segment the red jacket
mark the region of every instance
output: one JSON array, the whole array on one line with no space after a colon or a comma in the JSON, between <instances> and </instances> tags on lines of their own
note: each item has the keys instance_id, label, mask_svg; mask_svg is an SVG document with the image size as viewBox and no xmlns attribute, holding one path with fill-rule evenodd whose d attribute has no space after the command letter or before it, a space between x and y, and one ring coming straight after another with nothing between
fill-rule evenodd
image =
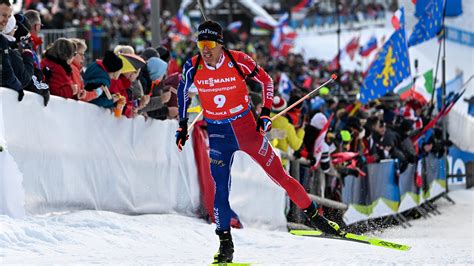
<instances>
[{"instance_id":1,"label":"red jacket","mask_svg":"<svg viewBox=\"0 0 474 266\"><path fill-rule=\"evenodd\" d=\"M115 94L117 93L125 97L126 99L126 104L123 113L126 116L131 118L132 114L133 103L129 97L128 90L131 86L131 84L130 80L125 77L124 75L120 75L119 79L115 80L111 80L111 84L110 91L111 94Z\"/></svg>"},{"instance_id":2,"label":"red jacket","mask_svg":"<svg viewBox=\"0 0 474 266\"><path fill-rule=\"evenodd\" d=\"M66 98L73 98L73 92L72 87L73 83L72 74L72 70L70 66L65 63L65 61L62 65L59 61L52 58L46 55L41 62L41 67L45 76L48 86L49 84L50 94L60 96Z\"/></svg>"}]
</instances>

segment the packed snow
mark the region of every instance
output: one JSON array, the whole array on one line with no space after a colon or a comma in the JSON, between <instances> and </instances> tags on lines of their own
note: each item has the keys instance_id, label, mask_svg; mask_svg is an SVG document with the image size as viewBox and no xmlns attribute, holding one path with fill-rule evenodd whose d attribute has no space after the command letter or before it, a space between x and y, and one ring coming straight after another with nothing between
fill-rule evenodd
<instances>
[{"instance_id":1,"label":"packed snow","mask_svg":"<svg viewBox=\"0 0 474 266\"><path fill-rule=\"evenodd\" d=\"M180 265L205 265L211 263L213 255L218 247L218 240L214 232L214 226L199 219L175 215L156 215L126 216L114 213L94 211L80 211L65 213L54 213L44 216L30 216L25 219L15 219L0 215L0 264L57 264L74 263ZM235 250L235 261L257 263L261 265L289 264L293 265L336 264L355 264L359 265L396 263L397 264L474 264L474 258L474 221L474 190L457 189L449 194L456 202L455 206L444 199L437 200L437 204L442 214L426 219L422 218L411 222L413 226L407 229L394 227L381 232L374 232L374 236L412 246L411 250L406 252L344 241L294 236L284 231L267 231L255 228L246 228L233 231Z\"/></svg>"}]
</instances>

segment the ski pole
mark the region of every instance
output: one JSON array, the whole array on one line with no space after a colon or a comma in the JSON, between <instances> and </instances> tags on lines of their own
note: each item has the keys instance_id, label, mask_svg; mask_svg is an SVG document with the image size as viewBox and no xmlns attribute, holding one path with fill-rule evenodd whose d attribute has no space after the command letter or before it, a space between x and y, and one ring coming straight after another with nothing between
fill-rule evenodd
<instances>
[{"instance_id":1,"label":"ski pole","mask_svg":"<svg viewBox=\"0 0 474 266\"><path fill-rule=\"evenodd\" d=\"M195 125L201 118L203 115L203 109L196 117L189 126L188 128L188 132L190 132Z\"/></svg>"},{"instance_id":2,"label":"ski pole","mask_svg":"<svg viewBox=\"0 0 474 266\"><path fill-rule=\"evenodd\" d=\"M297 101L283 110L279 113L272 117L271 120L273 121L280 116L283 115L291 109L293 108L300 103L305 100L312 96L312 95L327 84L337 79L337 75L336 74L332 74L330 79L325 82L315 89Z\"/></svg>"}]
</instances>

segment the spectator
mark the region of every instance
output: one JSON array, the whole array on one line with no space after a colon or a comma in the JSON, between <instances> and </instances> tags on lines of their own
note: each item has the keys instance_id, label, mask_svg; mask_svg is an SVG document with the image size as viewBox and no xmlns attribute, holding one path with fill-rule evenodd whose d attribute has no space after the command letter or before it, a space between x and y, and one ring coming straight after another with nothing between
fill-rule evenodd
<instances>
[{"instance_id":1,"label":"spectator","mask_svg":"<svg viewBox=\"0 0 474 266\"><path fill-rule=\"evenodd\" d=\"M111 96L109 89L111 85L111 80L115 80L119 78L120 72L121 67L122 68L123 64L121 59L111 51L106 51L103 60L98 60L87 67L83 77L84 78L85 90L90 91L95 90L99 97L91 101L91 103L107 108L114 107L114 103L119 100L118 96Z\"/></svg>"},{"instance_id":2,"label":"spectator","mask_svg":"<svg viewBox=\"0 0 474 266\"><path fill-rule=\"evenodd\" d=\"M1 34L0 35L0 59L2 66L0 81L0 85L6 87L13 89L18 92L18 101L22 101L24 94L21 83L18 79L14 73L11 61L10 52L10 45L8 39ZM0 0L0 32L4 32L3 31L8 23L8 20L12 13L12 8L10 2L7 0Z\"/></svg>"},{"instance_id":3,"label":"spectator","mask_svg":"<svg viewBox=\"0 0 474 266\"><path fill-rule=\"evenodd\" d=\"M150 78L151 82L150 86L147 90L151 96L149 104L142 109L141 112L146 113L151 117L157 119L164 120L168 118L169 112L168 106L166 106L166 102L167 104L171 98L171 93L170 88L172 87L167 87L165 92L163 78L166 73L168 65L166 62L156 57L151 57L147 62L147 68ZM163 83L163 85L159 84Z\"/></svg>"},{"instance_id":4,"label":"spectator","mask_svg":"<svg viewBox=\"0 0 474 266\"><path fill-rule=\"evenodd\" d=\"M305 132L303 128L296 129L289 121L285 116L278 116L272 123L271 137L273 138L272 143L274 147L288 154L290 148L294 150L299 150L303 143ZM286 108L287 106L285 99L279 96L274 96L273 101L271 117L275 116L277 114ZM282 163L286 169L288 165L288 159L282 159Z\"/></svg>"},{"instance_id":5,"label":"spectator","mask_svg":"<svg viewBox=\"0 0 474 266\"><path fill-rule=\"evenodd\" d=\"M30 10L25 11L24 16L27 20L30 27L30 28L27 29L30 31L32 42L32 51L34 52L35 60L35 66L39 69L41 69L40 64L41 59L39 55L39 50L38 50L43 43L43 41L39 35L42 25L41 17L39 12L35 10L30 9Z\"/></svg>"},{"instance_id":6,"label":"spectator","mask_svg":"<svg viewBox=\"0 0 474 266\"><path fill-rule=\"evenodd\" d=\"M45 58L42 59L41 64L44 76L52 94L66 98L71 98L79 92L78 85L73 82L71 64L75 54L76 49L74 43L65 38L58 38L53 44L45 53Z\"/></svg>"},{"instance_id":7,"label":"spectator","mask_svg":"<svg viewBox=\"0 0 474 266\"><path fill-rule=\"evenodd\" d=\"M31 51L23 46L20 41L15 38L14 36L18 27L15 17L11 16L5 28L2 33L4 37L9 40L10 48L10 55L12 67L15 75L21 83L23 89L28 86L31 81L33 73L34 66L33 65L33 55Z\"/></svg>"},{"instance_id":8,"label":"spectator","mask_svg":"<svg viewBox=\"0 0 474 266\"><path fill-rule=\"evenodd\" d=\"M86 91L84 88L84 82L82 77L85 57L85 52L87 49L87 45L83 39L71 38L70 40L75 44L76 50L74 54L74 57L71 64L72 72L72 79L74 84L77 84L78 88L77 99L88 102L95 99L99 96L95 90L91 91Z\"/></svg>"},{"instance_id":9,"label":"spectator","mask_svg":"<svg viewBox=\"0 0 474 266\"><path fill-rule=\"evenodd\" d=\"M36 67L35 60L35 53L32 46L31 36L29 30L30 26L28 20L24 16L20 14L16 14L15 16L17 27L14 36L16 39L18 45L18 49L23 51L27 50L31 51L33 58L33 74L30 79L28 84L24 89L38 94L42 96L43 100L44 106L47 106L50 98L50 93L48 84L46 84L44 80L44 76L39 65ZM24 66L27 67L27 65Z\"/></svg>"}]
</instances>

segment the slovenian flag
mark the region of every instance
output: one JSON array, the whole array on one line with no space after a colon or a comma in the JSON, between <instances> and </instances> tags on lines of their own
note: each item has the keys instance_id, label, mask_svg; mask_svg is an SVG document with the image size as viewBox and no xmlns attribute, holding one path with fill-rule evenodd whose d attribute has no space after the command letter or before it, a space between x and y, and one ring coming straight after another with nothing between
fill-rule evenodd
<instances>
[{"instance_id":1,"label":"slovenian flag","mask_svg":"<svg viewBox=\"0 0 474 266\"><path fill-rule=\"evenodd\" d=\"M362 57L366 57L369 56L371 52L377 49L377 38L374 36L372 36L366 44L359 48L359 53Z\"/></svg>"},{"instance_id":2,"label":"slovenian flag","mask_svg":"<svg viewBox=\"0 0 474 266\"><path fill-rule=\"evenodd\" d=\"M230 31L236 33L239 31L242 25L242 21L235 21L231 23L230 23L227 28Z\"/></svg>"}]
</instances>

